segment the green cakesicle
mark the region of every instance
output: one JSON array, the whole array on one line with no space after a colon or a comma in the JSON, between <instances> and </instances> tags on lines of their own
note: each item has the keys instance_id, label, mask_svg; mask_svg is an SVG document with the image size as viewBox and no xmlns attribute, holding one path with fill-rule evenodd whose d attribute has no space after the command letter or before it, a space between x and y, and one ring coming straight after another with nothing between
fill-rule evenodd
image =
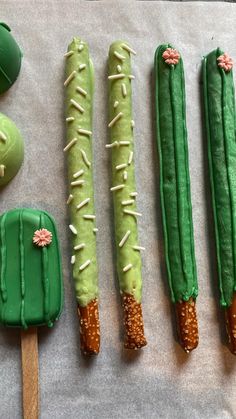
<instances>
[{"instance_id":1,"label":"green cakesicle","mask_svg":"<svg viewBox=\"0 0 236 419\"><path fill-rule=\"evenodd\" d=\"M58 318L62 309L63 295L61 265L59 247L55 222L49 214L43 211L28 209L14 209L3 214L0 218L0 322L5 325L26 328L30 326L37 326L46 325L51 327ZM52 239L51 243L42 247L33 243L33 238L36 231L41 229L45 229L52 234Z\"/></svg>"},{"instance_id":2,"label":"green cakesicle","mask_svg":"<svg viewBox=\"0 0 236 419\"><path fill-rule=\"evenodd\" d=\"M6 24L1 22L0 25L0 94L5 92L10 88L17 78L21 67L22 53L18 45L15 40L11 34L10 29Z\"/></svg>"},{"instance_id":3,"label":"green cakesicle","mask_svg":"<svg viewBox=\"0 0 236 419\"><path fill-rule=\"evenodd\" d=\"M206 55L203 61L203 87L204 97L206 130L208 143L208 158L215 229L216 248L220 294L220 305L225 308L226 319L226 323L229 336L230 347L233 353L236 354L236 266L236 179L235 175L236 165L236 128L235 97L233 75L233 60L219 48Z\"/></svg>"},{"instance_id":4,"label":"green cakesicle","mask_svg":"<svg viewBox=\"0 0 236 419\"><path fill-rule=\"evenodd\" d=\"M172 302L176 304L177 318L179 326L181 344L187 352L195 348L198 342L197 322L195 308L195 300L198 294L198 289L194 245L190 184L185 107L185 87L183 63L180 54L170 44L165 44L158 47L155 54L155 86L156 124L160 171L160 191L163 227L165 246L165 257ZM189 323L189 327L185 326Z\"/></svg>"},{"instance_id":5,"label":"green cakesicle","mask_svg":"<svg viewBox=\"0 0 236 419\"><path fill-rule=\"evenodd\" d=\"M0 113L0 187L5 186L17 173L23 161L24 155L24 145L23 140L19 131L16 126L11 119L4 115L5 114Z\"/></svg>"},{"instance_id":6,"label":"green cakesicle","mask_svg":"<svg viewBox=\"0 0 236 419\"><path fill-rule=\"evenodd\" d=\"M81 327L81 348L84 353L98 353L100 338L98 312L98 273L96 251L96 221L94 203L93 170L92 129L93 96L94 88L94 70L89 54L88 44L79 38L73 38L65 55L66 65L66 77L64 85L66 93L65 98L66 132L67 143L64 149L68 164L69 196L67 202L70 214L70 231L73 247L71 262L73 266L73 275ZM87 321L90 326L87 328Z\"/></svg>"},{"instance_id":7,"label":"green cakesicle","mask_svg":"<svg viewBox=\"0 0 236 419\"><path fill-rule=\"evenodd\" d=\"M141 251L143 247L139 247L138 238L137 219L141 214L137 211L136 200L137 195L135 181L134 160L133 156L134 150L134 138L133 134L134 124L132 117L132 101L131 82L134 77L131 71L131 62L130 55L134 52L125 41L116 41L110 46L109 55L109 125L111 142L106 146L111 149L112 157L112 186L111 190L113 195L114 208L115 236L117 255L117 266L120 289L122 297L124 309L124 322L126 330L125 348L138 348L145 345L146 341L144 335L141 304L142 294L142 286ZM134 314L135 309L140 320L140 327L136 327L138 322Z\"/></svg>"}]
</instances>

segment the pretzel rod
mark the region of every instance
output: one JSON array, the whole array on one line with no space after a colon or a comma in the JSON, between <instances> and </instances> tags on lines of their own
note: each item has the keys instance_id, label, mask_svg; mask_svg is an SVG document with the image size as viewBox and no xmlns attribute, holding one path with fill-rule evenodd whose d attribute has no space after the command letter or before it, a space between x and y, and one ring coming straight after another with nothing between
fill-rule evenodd
<instances>
[{"instance_id":1,"label":"pretzel rod","mask_svg":"<svg viewBox=\"0 0 236 419\"><path fill-rule=\"evenodd\" d=\"M217 256L220 293L220 304L225 310L226 324L229 340L229 346L232 353L236 354L236 299L235 295L236 287L236 185L235 181L236 153L235 114L235 101L233 75L232 69L233 63L231 58L218 48L206 56L203 61L203 78L205 117L208 146L208 158L215 229L216 250Z\"/></svg>"},{"instance_id":2,"label":"pretzel rod","mask_svg":"<svg viewBox=\"0 0 236 419\"><path fill-rule=\"evenodd\" d=\"M183 63L180 54L169 45L162 45L157 48L155 56L156 117L157 140L160 165L160 185L161 203L165 248L165 256L172 301L175 305L180 344L187 353L198 346L198 331L195 302L198 292L194 246L192 215L189 171L185 108L185 93Z\"/></svg>"},{"instance_id":3,"label":"pretzel rod","mask_svg":"<svg viewBox=\"0 0 236 419\"><path fill-rule=\"evenodd\" d=\"M109 124L111 144L107 148L111 148L112 160L112 184L111 193L113 194L114 208L115 235L117 254L117 267L124 314L125 340L124 347L130 349L138 349L146 345L146 339L144 335L144 330L141 304L142 290L141 257L140 253L141 247L138 246L137 217L141 215L137 212L134 191L135 193L135 183L133 150L134 146L133 142L133 128L131 94L131 81L133 77L131 71L130 53L133 52L127 44L121 41L117 41L110 46L109 55Z\"/></svg>"},{"instance_id":4,"label":"pretzel rod","mask_svg":"<svg viewBox=\"0 0 236 419\"><path fill-rule=\"evenodd\" d=\"M66 132L67 142L64 150L67 156L68 165L69 195L67 202L70 214L70 231L73 248L71 260L73 268L73 277L75 285L76 297L78 304L78 313L80 320L80 331L81 351L85 354L98 354L100 345L100 335L98 309L98 278L96 252L96 236L94 200L92 162L92 110L94 83L93 65L89 57L88 44L75 37L68 47L68 51L65 55L66 65L65 89L66 117Z\"/></svg>"}]
</instances>

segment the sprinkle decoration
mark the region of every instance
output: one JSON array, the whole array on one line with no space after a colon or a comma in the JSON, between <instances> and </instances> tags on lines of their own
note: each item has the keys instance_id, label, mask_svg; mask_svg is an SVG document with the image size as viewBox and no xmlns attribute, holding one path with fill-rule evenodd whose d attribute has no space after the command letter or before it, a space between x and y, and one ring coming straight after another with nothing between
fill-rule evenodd
<instances>
[{"instance_id":1,"label":"sprinkle decoration","mask_svg":"<svg viewBox=\"0 0 236 419\"><path fill-rule=\"evenodd\" d=\"M231 71L231 70L233 66L233 61L231 57L226 53L223 54L217 58L218 64L219 67L223 69L223 70L227 72Z\"/></svg>"},{"instance_id":2,"label":"sprinkle decoration","mask_svg":"<svg viewBox=\"0 0 236 419\"><path fill-rule=\"evenodd\" d=\"M46 229L44 228L37 230L34 233L33 239L33 243L40 247L48 246L52 241L52 233Z\"/></svg>"},{"instance_id":3,"label":"sprinkle decoration","mask_svg":"<svg viewBox=\"0 0 236 419\"><path fill-rule=\"evenodd\" d=\"M163 58L166 64L170 65L174 65L178 64L180 58L180 54L179 53L176 49L168 48L167 48L162 55Z\"/></svg>"}]
</instances>

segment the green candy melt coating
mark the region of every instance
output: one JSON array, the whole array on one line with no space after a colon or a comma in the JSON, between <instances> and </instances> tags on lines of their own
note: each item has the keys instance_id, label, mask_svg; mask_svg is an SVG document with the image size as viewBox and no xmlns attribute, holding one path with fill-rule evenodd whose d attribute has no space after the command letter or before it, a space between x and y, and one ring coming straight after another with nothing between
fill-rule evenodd
<instances>
[{"instance_id":1,"label":"green candy melt coating","mask_svg":"<svg viewBox=\"0 0 236 419\"><path fill-rule=\"evenodd\" d=\"M20 168L23 161L24 155L24 145L23 140L19 131L16 126L11 119L4 115L5 114L0 113L0 187L4 186L16 175Z\"/></svg>"},{"instance_id":2,"label":"green candy melt coating","mask_svg":"<svg viewBox=\"0 0 236 419\"><path fill-rule=\"evenodd\" d=\"M115 235L117 254L117 266L120 289L121 293L127 293L133 295L137 302L141 303L142 293L142 286L141 257L140 252L132 247L138 245L138 239L137 220L135 216L123 213L125 209L137 212L135 197L129 195L136 191L135 181L134 160L128 165L129 158L134 149L134 140L132 122L132 118L131 77L131 66L130 53L122 47L128 43L121 41L116 41L110 46L109 55L109 75L123 74L124 77L116 79L109 79L109 121L112 121L121 111L123 116L110 127L110 135L111 143L123 141L128 141L130 145L116 145L110 149L112 154L112 187L123 184L125 185L123 189L113 191L114 214L115 226ZM121 248L119 244L129 230L129 236ZM121 202L131 200L133 199L133 204L123 206ZM127 164L126 168L119 170L115 168L122 164ZM122 269L132 263L132 268L125 272ZM127 171L127 180L124 179L124 171ZM118 64L121 68L117 68ZM124 58L118 58L120 56Z\"/></svg>"},{"instance_id":3,"label":"green candy melt coating","mask_svg":"<svg viewBox=\"0 0 236 419\"><path fill-rule=\"evenodd\" d=\"M94 201L93 175L92 164L93 159L92 140L92 110L94 86L94 72L92 63L89 54L88 44L78 38L74 38L68 47L69 55L65 56L66 64L66 80L72 75L70 80L66 82L65 107L65 112L66 118L75 118L67 122L66 132L67 144L76 138L76 143L71 146L65 153L67 154L69 187L69 194L74 196L69 204L71 225L78 231L76 235L69 231L72 237L73 247L80 245L84 245L84 247L77 250L73 250L75 261L73 265L73 277L75 285L76 297L79 305L83 307L90 303L93 299L98 297L98 273L96 253L96 244L95 219L87 219L83 216L95 214ZM83 180L85 184L72 186L70 182ZM76 207L88 199L90 200L79 209ZM81 107L81 111L70 101L73 100ZM90 261L87 267L81 270L86 261ZM78 177L73 176L82 170L84 172ZM79 132L79 129L91 132L89 133ZM82 152L86 153L84 158Z\"/></svg>"},{"instance_id":4,"label":"green candy melt coating","mask_svg":"<svg viewBox=\"0 0 236 419\"><path fill-rule=\"evenodd\" d=\"M22 327L48 325L50 328L58 318L61 312L63 303L63 293L61 267L60 254L56 228L53 218L47 212L30 209L14 209L3 214L0 218L0 322L7 326ZM33 238L35 231L44 228L52 233L52 242L44 247L40 247L33 243Z\"/></svg>"},{"instance_id":5,"label":"green candy melt coating","mask_svg":"<svg viewBox=\"0 0 236 419\"><path fill-rule=\"evenodd\" d=\"M165 246L165 254L169 284L171 292L171 298L174 303L182 300L188 301L190 297L197 298L198 291L194 245L191 201L186 123L185 106L185 88L183 64L181 56L177 65L168 65L162 56L164 52L167 48L174 48L169 45L160 45L157 49L155 55L155 89L156 123L157 142L159 155L160 173L160 189L163 227Z\"/></svg>"},{"instance_id":6,"label":"green candy melt coating","mask_svg":"<svg viewBox=\"0 0 236 419\"><path fill-rule=\"evenodd\" d=\"M4 23L1 22L0 25L0 95L6 91L10 88L17 78L21 67L22 53L18 45L13 37L10 32L10 28Z\"/></svg>"},{"instance_id":7,"label":"green candy melt coating","mask_svg":"<svg viewBox=\"0 0 236 419\"><path fill-rule=\"evenodd\" d=\"M214 219L219 282L221 295L220 302L222 306L229 307L232 301L233 293L236 289L236 180L235 175L236 171L236 146L235 123L235 100L233 76L232 70L228 72L218 66L217 58L224 53L218 48L206 56L203 61L203 83L205 114L205 120L208 145L208 158Z\"/></svg>"}]
</instances>

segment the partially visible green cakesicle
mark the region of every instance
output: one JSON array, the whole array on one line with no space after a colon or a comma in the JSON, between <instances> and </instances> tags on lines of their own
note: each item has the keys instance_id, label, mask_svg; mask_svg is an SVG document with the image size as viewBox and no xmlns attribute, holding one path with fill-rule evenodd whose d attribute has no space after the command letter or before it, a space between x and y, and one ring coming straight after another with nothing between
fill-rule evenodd
<instances>
[{"instance_id":1,"label":"partially visible green cakesicle","mask_svg":"<svg viewBox=\"0 0 236 419\"><path fill-rule=\"evenodd\" d=\"M215 227L215 232L219 280L221 297L220 301L222 306L227 307L231 306L234 291L236 291L236 176L236 151L235 98L232 65L232 61L228 55L218 48L206 56L203 61L203 79L205 114L205 119L208 143L208 157Z\"/></svg>"},{"instance_id":2,"label":"partially visible green cakesicle","mask_svg":"<svg viewBox=\"0 0 236 419\"><path fill-rule=\"evenodd\" d=\"M46 212L32 209L16 209L4 213L0 218L0 322L7 326L24 327L46 325L51 327L58 318L62 310L63 296L61 265L59 246L55 223L52 217Z\"/></svg>"},{"instance_id":3,"label":"partially visible green cakesicle","mask_svg":"<svg viewBox=\"0 0 236 419\"><path fill-rule=\"evenodd\" d=\"M18 129L12 120L0 112L0 187L4 186L16 175L20 168L23 161L24 155L24 145L23 140L20 133Z\"/></svg>"},{"instance_id":4,"label":"partially visible green cakesicle","mask_svg":"<svg viewBox=\"0 0 236 419\"><path fill-rule=\"evenodd\" d=\"M170 45L166 44L158 47L155 54L155 80L156 92L155 96L157 137L160 167L160 187L163 227L164 233L166 262L172 301L175 303L179 301L188 301L191 297L196 298L198 293L194 245L189 170L185 107L185 88L183 64L180 54Z\"/></svg>"},{"instance_id":5,"label":"partially visible green cakesicle","mask_svg":"<svg viewBox=\"0 0 236 419\"><path fill-rule=\"evenodd\" d=\"M6 91L10 88L17 78L21 67L22 53L18 45L15 40L11 34L10 29L6 24L1 22L0 25L0 95Z\"/></svg>"}]
</instances>

